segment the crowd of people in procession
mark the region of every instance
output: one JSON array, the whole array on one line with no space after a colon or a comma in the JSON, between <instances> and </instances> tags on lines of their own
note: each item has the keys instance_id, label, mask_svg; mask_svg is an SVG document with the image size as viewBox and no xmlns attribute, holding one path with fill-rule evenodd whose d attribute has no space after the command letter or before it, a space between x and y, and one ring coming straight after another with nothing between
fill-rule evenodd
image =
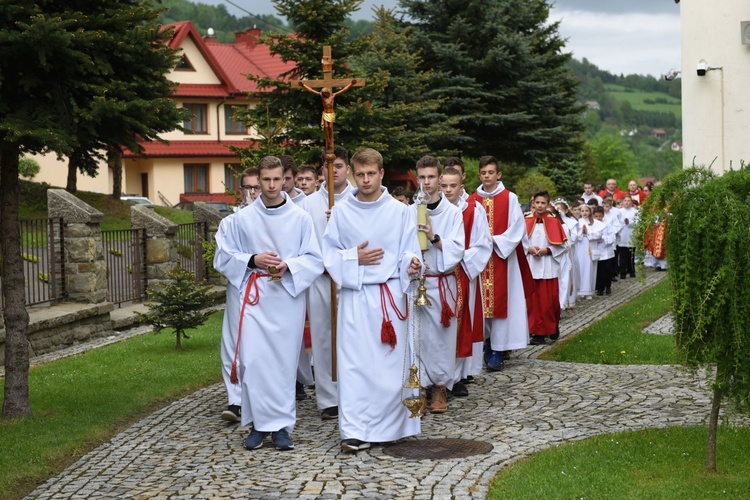
<instances>
[{"instance_id":1,"label":"crowd of people in procession","mask_svg":"<svg viewBox=\"0 0 750 500\"><path fill-rule=\"evenodd\" d=\"M448 397L468 397L468 385L484 371L501 371L511 351L558 340L561 310L575 307L576 300L611 294L611 282L635 277L633 230L640 206L653 186L640 187L632 180L624 193L611 178L598 193L588 181L579 200L551 199L546 190L535 193L525 214L516 195L504 187L496 158L487 155L479 159L479 188L470 196L464 188L465 173L460 158L449 158L442 163L430 155L417 160L416 171L427 213L423 221L405 189L383 187L383 157L372 148L359 149L350 159L346 148L335 146L332 178L335 206L329 210L329 188L320 169L307 165L298 168L291 156L264 157L256 168L245 169L241 178L243 201L239 210L222 221L217 232L214 265L228 280L220 359L229 403L221 418L251 428L243 444L248 450L262 448L268 433L276 450L292 450L297 400L307 397L304 386L313 386L317 406L323 421L338 420L343 452L358 452L375 443L390 442L420 433L420 419L412 417L402 402L406 360L418 355L425 405L420 411L438 414L448 411ZM644 264L666 270L663 246L657 245ZM422 277L430 306L415 307L412 294ZM406 333L416 314L420 314L420 334L411 345ZM337 341L334 355L331 334L332 321L336 322ZM427 243L420 247L419 231ZM330 313L335 292L335 314Z\"/></svg>"}]
</instances>

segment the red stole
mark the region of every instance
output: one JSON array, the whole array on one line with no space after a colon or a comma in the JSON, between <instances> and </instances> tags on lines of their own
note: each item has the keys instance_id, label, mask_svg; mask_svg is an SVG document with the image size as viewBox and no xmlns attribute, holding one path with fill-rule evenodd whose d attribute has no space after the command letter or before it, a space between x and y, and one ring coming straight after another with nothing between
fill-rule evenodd
<instances>
[{"instance_id":1,"label":"red stole","mask_svg":"<svg viewBox=\"0 0 750 500\"><path fill-rule=\"evenodd\" d=\"M542 218L545 234L548 242L553 245L562 245L567 239L561 223L558 219L549 213L545 213ZM538 216L532 213L525 218L527 234L530 237L533 231Z\"/></svg>"},{"instance_id":2,"label":"red stole","mask_svg":"<svg viewBox=\"0 0 750 500\"><path fill-rule=\"evenodd\" d=\"M484 317L489 318L499 318L503 319L508 317L508 275L507 260L499 258L493 248L492 255L487 266L481 275L481 279L484 292ZM488 217L488 221L492 235L502 235L508 228L508 222L510 209L509 200L510 191L504 189L493 197L484 198L475 193L469 197L468 202L479 201L484 207ZM524 295L528 299L534 291L533 278L521 244L516 247L517 259L523 281Z\"/></svg>"},{"instance_id":3,"label":"red stole","mask_svg":"<svg viewBox=\"0 0 750 500\"><path fill-rule=\"evenodd\" d=\"M469 304L470 280L460 262L455 271L458 287L456 307L457 325L457 358L466 358L471 356L473 352L473 343L484 341L484 333L483 324L484 318L482 312L480 280L475 283L476 291L474 304ZM471 236L475 212L476 203L470 199L467 208L462 212L465 234L465 249L469 248L471 241ZM474 321L471 320L472 308L474 313Z\"/></svg>"}]
</instances>

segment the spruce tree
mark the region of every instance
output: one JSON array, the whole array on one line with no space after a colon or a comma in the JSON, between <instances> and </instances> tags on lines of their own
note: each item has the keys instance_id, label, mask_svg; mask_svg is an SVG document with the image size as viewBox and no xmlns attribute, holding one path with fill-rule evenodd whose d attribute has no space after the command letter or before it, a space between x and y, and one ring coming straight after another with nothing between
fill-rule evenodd
<instances>
[{"instance_id":1,"label":"spruce tree","mask_svg":"<svg viewBox=\"0 0 750 500\"><path fill-rule=\"evenodd\" d=\"M148 93L149 81L159 90L164 75L162 62L172 54L164 43L169 34L161 31L150 12L154 5L151 0L120 0L107 2L47 0L40 2L19 0L4 3L0 16L0 175L0 223L4 236L0 241L2 256L2 291L5 301L4 317L6 329L5 358L6 371L3 416L7 418L29 416L31 412L28 389L28 314L25 307L23 266L20 251L18 158L21 153L56 153L67 156L88 142L76 136L88 120L103 128L114 127L134 133L149 132L138 127L138 119L170 111L163 101L142 98L140 91ZM141 82L136 86L124 85L132 71ZM129 136L120 142L128 146L135 137ZM133 114L120 113L123 108L138 110Z\"/></svg>"},{"instance_id":2,"label":"spruce tree","mask_svg":"<svg viewBox=\"0 0 750 500\"><path fill-rule=\"evenodd\" d=\"M277 154L287 145L295 145L294 157L299 162L319 162L325 139L320 126L322 109L320 99L300 89L291 89L289 81L301 78L308 79L322 78L321 59L324 45L332 46L334 78L347 78L353 76L347 65L351 56L359 51L361 41L346 42L350 29L344 25L347 17L358 8L362 0L275 0L277 12L287 19L295 34L269 32L261 36L261 42L269 46L271 53L283 61L292 63L294 67L283 75L248 75L248 79L257 83L258 91L250 94L250 99L258 103L249 109L245 119L266 139L261 141L261 152L257 153L250 150L239 152L253 163L258 155ZM337 125L348 112L357 112L348 108L353 106L363 108L366 104L358 99L358 88L336 97ZM335 126L335 142L348 148L352 141L352 137L343 126Z\"/></svg>"},{"instance_id":3,"label":"spruce tree","mask_svg":"<svg viewBox=\"0 0 750 500\"><path fill-rule=\"evenodd\" d=\"M198 282L193 273L177 266L167 276L171 279L162 286L149 290L148 294L149 298L153 303L148 304L149 313L138 313L145 323L155 327L157 332L166 329L173 329L176 339L176 349L182 350L181 338L189 339L186 330L198 327L206 321L211 313L205 310L212 304L212 299L208 293L211 287Z\"/></svg>"},{"instance_id":4,"label":"spruce tree","mask_svg":"<svg viewBox=\"0 0 750 500\"><path fill-rule=\"evenodd\" d=\"M453 139L453 143L469 155L493 154L498 160L534 165L543 160L556 169L574 170L580 161L582 123L580 106L576 102L577 82L567 65L571 55L564 53L564 41L558 33L559 23L549 23L549 6L545 0L437 0L426 2L415 0L400 0L401 4L415 29L412 45L413 50L419 50L423 60L423 67L436 70L429 91L447 100L442 109L449 116L458 117L463 134Z\"/></svg>"},{"instance_id":5,"label":"spruce tree","mask_svg":"<svg viewBox=\"0 0 750 500\"><path fill-rule=\"evenodd\" d=\"M457 134L457 119L447 117L438 111L443 101L425 94L432 72L420 70L420 57L407 49L412 30L400 26L391 11L382 8L377 11L373 32L364 41L361 53L351 59L351 66L356 73L367 78L368 85L360 93L360 100L366 100L370 106L356 108L357 112L346 113L341 121L341 128L356 138L350 147L367 146L375 148L383 155L385 165L399 169L413 168L416 159L426 154L438 156L453 156L456 150L441 149L441 144L446 144L449 138Z\"/></svg>"}]
</instances>

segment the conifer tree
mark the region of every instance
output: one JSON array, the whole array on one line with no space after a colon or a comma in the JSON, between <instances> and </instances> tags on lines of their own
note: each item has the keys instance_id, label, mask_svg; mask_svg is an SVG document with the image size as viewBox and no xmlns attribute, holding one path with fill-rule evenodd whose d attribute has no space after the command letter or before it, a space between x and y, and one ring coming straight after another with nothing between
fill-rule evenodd
<instances>
[{"instance_id":1,"label":"conifer tree","mask_svg":"<svg viewBox=\"0 0 750 500\"><path fill-rule=\"evenodd\" d=\"M261 42L268 45L272 53L283 61L294 63L294 68L280 76L248 75L249 79L257 83L258 91L250 95L251 100L258 100L257 105L249 109L245 117L250 125L254 126L266 140L261 142L262 155L277 153L278 146L293 144L298 147L294 155L298 162L319 162L321 150L325 147L324 136L320 126L322 109L320 99L300 89L291 89L289 82L298 78L313 79L322 78L321 59L324 45L332 46L334 78L345 78L353 76L347 65L351 56L359 51L360 41L347 42L349 30L344 23L348 16L358 8L362 0L275 0L277 12L288 20L294 31L294 35L269 32L261 36ZM337 122L342 119L352 105L364 107L366 103L359 101L356 88L335 98ZM335 141L348 147L352 138L343 127L335 127ZM247 151L239 153L254 158L258 153Z\"/></svg>"},{"instance_id":2,"label":"conifer tree","mask_svg":"<svg viewBox=\"0 0 750 500\"><path fill-rule=\"evenodd\" d=\"M453 156L456 150L440 149L457 133L457 118L449 118L439 112L442 100L426 95L427 86L432 72L420 70L420 59L418 55L407 51L411 30L400 26L391 11L381 8L375 12L374 32L365 39L360 53L351 59L351 67L357 74L366 77L368 84L360 93L360 100L366 100L370 106L355 108L356 112L349 112L341 119L341 128L356 138L350 147L367 146L375 148L383 155L385 165L402 169L413 168L416 159L426 154L438 156Z\"/></svg>"},{"instance_id":3,"label":"conifer tree","mask_svg":"<svg viewBox=\"0 0 750 500\"><path fill-rule=\"evenodd\" d=\"M543 160L559 169L573 170L580 161L582 123L580 107L576 103L577 83L567 65L570 55L563 52L564 42L558 32L559 23L549 23L549 4L544 0L498 0L491 2L479 0L437 0L426 2L415 0L400 0L415 30L411 48L421 51L424 67L436 70L429 91L447 99L442 109L449 116L458 117L463 134L453 140L469 156L492 154L502 161L517 162L532 166Z\"/></svg>"},{"instance_id":4,"label":"conifer tree","mask_svg":"<svg viewBox=\"0 0 750 500\"><path fill-rule=\"evenodd\" d=\"M154 302L148 305L149 313L137 313L148 324L155 327L157 332L166 329L172 329L176 337L176 349L182 350L181 338L189 339L186 330L200 326L207 320L211 313L205 310L212 304L212 300L208 292L212 286L200 283L196 280L194 274L180 267L176 266L167 276L171 279L162 286L149 290L149 299Z\"/></svg>"},{"instance_id":5,"label":"conifer tree","mask_svg":"<svg viewBox=\"0 0 750 500\"><path fill-rule=\"evenodd\" d=\"M3 3L0 19L0 167L0 223L4 236L0 241L2 257L2 291L5 301L4 317L6 329L5 358L6 371L3 416L7 418L29 416L31 412L28 389L28 314L25 307L24 278L20 248L18 158L21 153L55 153L69 155L86 143L76 135L89 119L102 128L117 127L133 133L144 132L135 125L139 118L169 110L158 101L142 99L139 92L148 90L149 82L160 88L163 71L162 60L171 58L171 50L163 43L170 35L160 29L150 11L153 7L152 0L115 0L106 2L49 0L40 1L19 0ZM128 72L133 72L141 82L135 86L124 85ZM141 106L134 115L121 113L120 109ZM129 146L129 141L123 138L122 143Z\"/></svg>"}]
</instances>

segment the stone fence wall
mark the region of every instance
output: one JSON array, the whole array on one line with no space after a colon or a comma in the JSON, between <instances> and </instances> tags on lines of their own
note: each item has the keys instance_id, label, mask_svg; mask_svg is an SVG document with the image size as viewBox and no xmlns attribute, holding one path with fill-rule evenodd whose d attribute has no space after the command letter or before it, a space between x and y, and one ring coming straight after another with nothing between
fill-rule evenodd
<instances>
[{"instance_id":1,"label":"stone fence wall","mask_svg":"<svg viewBox=\"0 0 750 500\"><path fill-rule=\"evenodd\" d=\"M93 339L114 334L113 323L110 313L116 308L108 301L107 268L103 251L100 224L104 215L63 189L48 189L48 209L50 217L60 217L65 220L63 263L57 271L60 284L64 271L68 294L62 302L46 307L34 307L29 310L30 318L28 333L30 355L39 355ZM143 205L134 205L131 209L131 224L133 228L145 228L147 236L146 249L146 274L148 287L153 287L166 280L166 276L177 264L178 258L175 240L177 225ZM222 218L218 210L199 201L195 205L194 222L209 222L209 234L214 235ZM0 365L4 365L5 337L5 327L0 323ZM220 280L214 277L213 282L220 285Z\"/></svg>"}]
</instances>

